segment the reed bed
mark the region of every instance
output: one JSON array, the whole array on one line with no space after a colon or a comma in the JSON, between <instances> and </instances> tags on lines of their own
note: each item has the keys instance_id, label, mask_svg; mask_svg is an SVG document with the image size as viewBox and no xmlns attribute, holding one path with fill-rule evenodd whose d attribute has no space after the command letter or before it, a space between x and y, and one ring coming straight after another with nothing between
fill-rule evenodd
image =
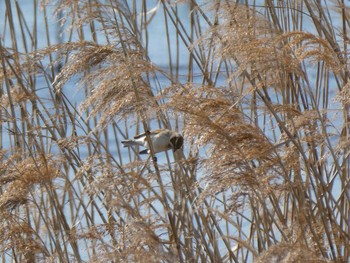
<instances>
[{"instance_id":1,"label":"reed bed","mask_svg":"<svg viewBox=\"0 0 350 263\"><path fill-rule=\"evenodd\" d=\"M344 1L294 0L272 1L157 1L95 0L17 1L5 0L1 2L0 73L1 128L0 149L0 257L2 262L348 262L350 258L349 117L350 92L348 62L348 33L350 13ZM122 149L120 141L145 131L159 128L176 129L184 135L185 143L182 151L140 157L136 149ZM164 42L162 64L157 63L152 53L155 44L154 23L161 18L159 41Z\"/></svg>"}]
</instances>

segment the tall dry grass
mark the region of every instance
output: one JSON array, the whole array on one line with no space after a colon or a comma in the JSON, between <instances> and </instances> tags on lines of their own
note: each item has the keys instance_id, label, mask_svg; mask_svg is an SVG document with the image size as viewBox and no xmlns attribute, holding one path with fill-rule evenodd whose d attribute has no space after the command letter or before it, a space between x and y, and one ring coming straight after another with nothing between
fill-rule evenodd
<instances>
[{"instance_id":1,"label":"tall dry grass","mask_svg":"<svg viewBox=\"0 0 350 263\"><path fill-rule=\"evenodd\" d=\"M0 75L1 92L0 249L2 262L297 262L346 262L350 259L349 164L349 97L348 44L349 10L344 1L214 1L204 4L198 1L161 1L157 2L112 0L107 1L16 1L4 0L1 4ZM183 152L158 154L158 158L142 158L132 149L121 149L120 140L131 137L136 133L160 127L179 130L186 137ZM150 53L153 34L150 30L155 17L163 17L165 35L160 36L167 44L163 60L166 66L155 64ZM183 8L188 12L183 20Z\"/></svg>"}]
</instances>

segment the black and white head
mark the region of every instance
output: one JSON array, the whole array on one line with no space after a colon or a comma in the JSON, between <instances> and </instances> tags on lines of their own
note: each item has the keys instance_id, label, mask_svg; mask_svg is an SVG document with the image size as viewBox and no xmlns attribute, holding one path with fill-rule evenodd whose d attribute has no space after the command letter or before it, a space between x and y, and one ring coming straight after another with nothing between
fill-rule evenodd
<instances>
[{"instance_id":1,"label":"black and white head","mask_svg":"<svg viewBox=\"0 0 350 263\"><path fill-rule=\"evenodd\" d=\"M170 144L171 148L175 151L174 152L181 148L183 146L184 140L183 138L179 133L175 132L171 135L170 140Z\"/></svg>"}]
</instances>

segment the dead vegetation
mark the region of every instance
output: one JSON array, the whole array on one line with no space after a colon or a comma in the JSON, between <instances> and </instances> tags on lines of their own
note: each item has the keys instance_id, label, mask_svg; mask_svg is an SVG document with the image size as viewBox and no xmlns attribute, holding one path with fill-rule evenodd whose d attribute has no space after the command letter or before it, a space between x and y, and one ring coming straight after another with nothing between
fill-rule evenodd
<instances>
[{"instance_id":1,"label":"dead vegetation","mask_svg":"<svg viewBox=\"0 0 350 263\"><path fill-rule=\"evenodd\" d=\"M349 236L349 74L347 62L349 10L341 1L297 1L265 1L263 6L251 1L215 1L202 5L194 1L160 1L151 7L150 1L29 1L32 5L6 0L1 3L0 74L1 131L0 146L0 250L2 261L31 262L300 262L346 262L350 259ZM120 141L143 131L160 127L177 129L185 136L185 146L182 153L161 153L156 162L151 156L143 159L131 148L127 151L121 147ZM163 54L166 66L153 63L151 51L152 24L160 16L168 53ZM55 26L60 28L60 43L56 43ZM32 21L25 15L34 6Z\"/></svg>"}]
</instances>

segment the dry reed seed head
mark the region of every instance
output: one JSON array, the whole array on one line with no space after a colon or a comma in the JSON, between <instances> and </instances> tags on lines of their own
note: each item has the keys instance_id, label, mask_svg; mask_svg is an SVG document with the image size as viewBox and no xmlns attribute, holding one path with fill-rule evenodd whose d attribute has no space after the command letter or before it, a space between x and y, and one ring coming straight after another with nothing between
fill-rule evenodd
<instances>
[{"instance_id":1,"label":"dry reed seed head","mask_svg":"<svg viewBox=\"0 0 350 263\"><path fill-rule=\"evenodd\" d=\"M4 169L4 173L0 181L4 191L0 198L0 208L2 209L13 208L26 202L28 198L28 193L34 185L50 182L60 175L60 162L49 155L45 156L45 159L39 157L34 159L31 157L21 160L21 155L16 155L11 157L3 164L2 169Z\"/></svg>"},{"instance_id":2,"label":"dry reed seed head","mask_svg":"<svg viewBox=\"0 0 350 263\"><path fill-rule=\"evenodd\" d=\"M277 88L283 88L288 80L288 73L295 73L302 76L304 75L299 63L307 60L311 62L317 62L322 61L331 67L334 72L340 72L344 67L338 59L338 55L326 40L309 33L301 32L289 32L284 34L274 31L270 21L244 6L236 5L220 5L223 7L219 12L219 25L210 30L207 39L203 38L202 41L211 47L214 37L220 47L218 50L220 57L232 58L238 63L235 76L239 76L245 72L249 72L251 79L255 79L257 87L265 87L274 86Z\"/></svg>"},{"instance_id":3,"label":"dry reed seed head","mask_svg":"<svg viewBox=\"0 0 350 263\"><path fill-rule=\"evenodd\" d=\"M201 195L202 200L208 196L214 195L228 190L229 195L234 203L233 197L238 198L241 196L237 193L244 195L248 192L257 191L264 197L274 192L274 193L283 191L288 189L284 187L283 172L282 167L278 166L278 162L273 160L269 161L257 159L249 162L235 154L229 155L227 151L220 152L217 152L207 159L203 159L204 175L201 183L206 185L204 190Z\"/></svg>"},{"instance_id":4,"label":"dry reed seed head","mask_svg":"<svg viewBox=\"0 0 350 263\"><path fill-rule=\"evenodd\" d=\"M10 213L6 211L0 211L0 216L1 220L0 225L0 242L1 244L0 249L1 253L5 253L9 250L14 249L19 253L24 253L22 254L30 253L34 254L45 253L45 250L40 241L35 234L35 232L30 225L21 220L21 222L17 217Z\"/></svg>"},{"instance_id":5,"label":"dry reed seed head","mask_svg":"<svg viewBox=\"0 0 350 263\"><path fill-rule=\"evenodd\" d=\"M342 88L335 97L334 100L336 102L340 102L342 104L343 108L346 108L350 103L350 83L346 83L344 87L342 87Z\"/></svg>"},{"instance_id":6,"label":"dry reed seed head","mask_svg":"<svg viewBox=\"0 0 350 263\"><path fill-rule=\"evenodd\" d=\"M6 174L7 177L22 181L26 184L30 185L33 184L48 181L57 177L60 173L60 160L50 155L41 156L35 157L29 157L25 159L20 159L23 157L19 154L13 154L8 158L4 164L2 164L2 168Z\"/></svg>"},{"instance_id":7,"label":"dry reed seed head","mask_svg":"<svg viewBox=\"0 0 350 263\"><path fill-rule=\"evenodd\" d=\"M226 99L224 94L220 93L216 88L215 95L209 94L210 88L207 93L204 89L199 89L195 88L192 92L174 94L166 106L171 107L175 110L186 115L186 125L184 128L186 134L194 139L198 138L198 142L203 145L210 143L215 144L214 151L218 150L223 147L225 150L239 148L246 151L245 158L250 159L272 146L266 139L260 131L248 123L245 123L244 115L240 110L233 106L232 102ZM244 148L247 143L255 147Z\"/></svg>"},{"instance_id":8,"label":"dry reed seed head","mask_svg":"<svg viewBox=\"0 0 350 263\"><path fill-rule=\"evenodd\" d=\"M218 138L222 135L221 130L222 126L229 128L232 127L233 123L239 123L243 117L242 113L234 107L231 101L227 99L219 89L215 89L208 87L199 88L195 86L188 85L187 87L173 94L167 94L169 97L169 101L164 106L165 108L172 109L176 112L184 114L187 122L186 127L184 127L185 133L191 137L198 137L204 144L209 142L210 140Z\"/></svg>"},{"instance_id":9,"label":"dry reed seed head","mask_svg":"<svg viewBox=\"0 0 350 263\"><path fill-rule=\"evenodd\" d=\"M109 231L112 230L114 231L114 228L118 228L118 226L111 223L109 224L103 224L91 226L85 228L76 234L77 239L85 240L83 239L94 240L99 240L103 241L103 237L104 238L109 235L108 234Z\"/></svg>"},{"instance_id":10,"label":"dry reed seed head","mask_svg":"<svg viewBox=\"0 0 350 263\"><path fill-rule=\"evenodd\" d=\"M274 86L279 89L283 88L288 78L289 73L302 73L299 63L299 61L294 58L291 52L286 50L280 40L279 36L281 33L273 29L274 27L269 20L259 14L254 10L247 8L246 6L234 4L221 4L219 12L219 24L208 31L207 35L199 41L206 46L212 47L214 44L218 46L217 53L218 57L233 59L237 64L234 70L234 77L240 76L247 71L252 79L255 79L257 87L267 87Z\"/></svg>"},{"instance_id":11,"label":"dry reed seed head","mask_svg":"<svg viewBox=\"0 0 350 263\"><path fill-rule=\"evenodd\" d=\"M101 168L103 167L96 168L91 171L92 175L93 173L93 178L91 174L90 176L90 180L85 184L84 188L84 192L85 192L90 196L96 196L100 194L102 190L105 194L104 199L109 200L113 195L114 197L114 192L119 183L124 183L124 181L121 181L117 180L113 177L114 173L113 170L106 168ZM123 185L123 184L119 185L122 189Z\"/></svg>"},{"instance_id":12,"label":"dry reed seed head","mask_svg":"<svg viewBox=\"0 0 350 263\"><path fill-rule=\"evenodd\" d=\"M8 51L8 55L4 55L0 52L0 59L3 55L4 60L0 60L0 82L4 81L5 79L9 80L11 85L20 81L27 88L28 92L32 87L32 83L29 81L28 76L34 76L40 74L44 72L43 68L42 63L43 56L38 56L42 52L23 53L25 54L13 50L9 48L3 49ZM16 87L16 85L20 87L20 85L14 84ZM47 51L42 53L48 53Z\"/></svg>"},{"instance_id":13,"label":"dry reed seed head","mask_svg":"<svg viewBox=\"0 0 350 263\"><path fill-rule=\"evenodd\" d=\"M100 162L99 161L101 157L100 155L91 155L85 160L81 161L77 172L76 172L74 180L79 180L85 177L89 178L91 176L91 172L96 165L96 162Z\"/></svg>"},{"instance_id":14,"label":"dry reed seed head","mask_svg":"<svg viewBox=\"0 0 350 263\"><path fill-rule=\"evenodd\" d=\"M87 136L77 136L74 135L67 137L60 139L59 139L56 141L58 146L62 149L67 149L72 150L75 148L79 147L80 145L84 145L92 142L93 141L91 137Z\"/></svg>"},{"instance_id":15,"label":"dry reed seed head","mask_svg":"<svg viewBox=\"0 0 350 263\"><path fill-rule=\"evenodd\" d=\"M123 234L124 240L123 240L121 249L122 253L121 256L123 256L134 262L157 262L165 260L171 262L176 261L175 255L170 249L170 252L164 248L164 243L170 243L167 241L161 240L155 232L160 231L165 227L163 224L155 225L158 223L153 220L151 225L142 221L142 219L138 220L127 220L131 223L126 224L123 230Z\"/></svg>"},{"instance_id":16,"label":"dry reed seed head","mask_svg":"<svg viewBox=\"0 0 350 263\"><path fill-rule=\"evenodd\" d=\"M319 114L321 113L317 110L307 110L303 112L302 113L302 114L293 118L293 122L295 129L300 130L298 129L304 128L302 129L315 130L317 127L317 120L318 122L320 118Z\"/></svg>"},{"instance_id":17,"label":"dry reed seed head","mask_svg":"<svg viewBox=\"0 0 350 263\"><path fill-rule=\"evenodd\" d=\"M104 35L109 36L109 41L118 44L122 41L131 46L141 47L141 44L137 38L133 34L134 29L130 29L125 21L129 21L135 18L130 16L130 8L123 1L110 1L106 2L96 1L87 1L81 0L79 1L61 1L53 5L56 9L55 13L62 27L67 28L67 31L72 30L80 30L84 28L85 25L90 27L93 22L95 36Z\"/></svg>"},{"instance_id":18,"label":"dry reed seed head","mask_svg":"<svg viewBox=\"0 0 350 263\"><path fill-rule=\"evenodd\" d=\"M75 53L71 54L68 62L61 71L56 77L54 84L59 91L67 81L74 75L78 73L84 72L90 69L105 60L108 61L109 58L111 61L117 56L123 59L122 51L119 51L113 48L113 46L100 46L94 43L90 42L82 42L84 41L72 44L70 48L66 47L70 52L75 51Z\"/></svg>"},{"instance_id":19,"label":"dry reed seed head","mask_svg":"<svg viewBox=\"0 0 350 263\"><path fill-rule=\"evenodd\" d=\"M296 174L300 169L300 154L298 150L295 145L291 143L287 146L289 147L285 147L283 153L279 156L281 156L281 159L287 169L292 169Z\"/></svg>"},{"instance_id":20,"label":"dry reed seed head","mask_svg":"<svg viewBox=\"0 0 350 263\"><path fill-rule=\"evenodd\" d=\"M329 260L319 257L317 253L310 248L306 247L300 244L290 244L283 243L276 245L272 246L260 256L258 258L256 261L258 263L279 263L300 262L304 262L323 263L330 262Z\"/></svg>"},{"instance_id":21,"label":"dry reed seed head","mask_svg":"<svg viewBox=\"0 0 350 263\"><path fill-rule=\"evenodd\" d=\"M282 113L289 117L290 116L292 117L301 115L302 113L297 109L298 105L294 105L286 104L285 105L281 104L273 104L272 107L274 111L274 112L278 113Z\"/></svg>"},{"instance_id":22,"label":"dry reed seed head","mask_svg":"<svg viewBox=\"0 0 350 263\"><path fill-rule=\"evenodd\" d=\"M121 226L117 223L110 222L107 224L102 224L86 227L80 230L76 235L77 240L81 240L85 242L87 241L91 241L89 248L98 251L95 257L92 258L92 262L107 262L112 259L117 260L115 251L118 251L118 255L124 251L125 251L125 247L123 243L123 233L120 233ZM113 250L107 249L112 241L110 239L110 234L113 233L113 237L117 237L118 242ZM119 260L115 262L120 262Z\"/></svg>"},{"instance_id":23,"label":"dry reed seed head","mask_svg":"<svg viewBox=\"0 0 350 263\"><path fill-rule=\"evenodd\" d=\"M82 178L86 178L88 182L87 183L86 188L89 189L100 181L100 183L106 180L110 180L110 182L114 182L112 179L117 171L113 165L107 161L103 155L96 154L94 155L90 155L87 159L82 161L77 172L76 172L74 180L81 180ZM101 184L101 189L106 190L115 185L111 183L109 184L105 184L103 188Z\"/></svg>"},{"instance_id":24,"label":"dry reed seed head","mask_svg":"<svg viewBox=\"0 0 350 263\"><path fill-rule=\"evenodd\" d=\"M11 210L20 205L21 205L25 204L28 200L28 189L26 184L22 181L15 181L8 184L6 189L2 194L0 198L0 211L3 210Z\"/></svg>"},{"instance_id":25,"label":"dry reed seed head","mask_svg":"<svg viewBox=\"0 0 350 263\"><path fill-rule=\"evenodd\" d=\"M11 95L11 102L5 103L5 105L12 103L15 105L19 105L18 104L27 102L29 99L29 101L33 101L34 100L36 96L34 92L29 91L29 94L25 91L19 86L12 86ZM9 96L6 96L7 99L9 99Z\"/></svg>"},{"instance_id":26,"label":"dry reed seed head","mask_svg":"<svg viewBox=\"0 0 350 263\"><path fill-rule=\"evenodd\" d=\"M65 66L55 80L54 85L57 90L61 90L63 86L73 75L85 72L84 77L80 80L80 85L86 87L91 87L90 94L81 105L81 110L86 110L90 108L89 117L95 116L101 112L101 118L99 121L99 126L105 126L112 119L117 116L121 119L126 117L135 113L152 114L157 107L157 103L155 99L151 88L148 82L145 78L146 73L153 72L154 68L148 61L144 59L141 53L135 50L128 50L128 55L126 58L123 50L114 47L113 45L105 46L92 45L86 42L87 46L70 57L69 63Z\"/></svg>"},{"instance_id":27,"label":"dry reed seed head","mask_svg":"<svg viewBox=\"0 0 350 263\"><path fill-rule=\"evenodd\" d=\"M287 119L285 123L285 127L289 130L291 134L298 134L298 137L301 142L311 143L315 146L323 145L328 134L324 135L322 128L321 129L322 122L321 118L324 118L323 122L329 122L329 119L327 117L327 110L307 110L302 112L298 115ZM289 140L288 139L285 134L285 140Z\"/></svg>"},{"instance_id":28,"label":"dry reed seed head","mask_svg":"<svg viewBox=\"0 0 350 263\"><path fill-rule=\"evenodd\" d=\"M273 146L259 129L255 127L246 120L243 113L237 108L233 107L233 103L218 89L213 89L205 87L200 88L192 86L188 86L183 88L180 92L173 94L166 106L184 115L186 119L186 124L184 128L186 136L201 146L209 146L209 158L201 159L201 164L204 169L204 176L203 180L207 186L203 193L202 197L214 195L218 192L225 191L230 188L237 189L232 192L239 191L239 187L246 189L264 189L263 194L268 195L275 187L280 189L282 171L279 160L271 150Z\"/></svg>"},{"instance_id":29,"label":"dry reed seed head","mask_svg":"<svg viewBox=\"0 0 350 263\"><path fill-rule=\"evenodd\" d=\"M313 34L309 33L296 31L297 32L289 32L282 35L280 40L287 43L284 48L292 51L292 53L298 61L302 62L306 60L316 63L321 61L325 63L331 68L332 68L333 72L338 73L345 68L344 67L339 59L338 55L334 49L327 40Z\"/></svg>"},{"instance_id":30,"label":"dry reed seed head","mask_svg":"<svg viewBox=\"0 0 350 263\"><path fill-rule=\"evenodd\" d=\"M149 165L142 161L132 162L121 168L119 167L115 167L105 160L104 160L103 156L99 156L93 155L86 159L81 165L75 177L75 180L79 180L82 178L87 178L84 188L84 192L90 196L95 196L101 194L102 191L110 209L121 208L128 210L125 206L125 202L132 202L134 197L141 195L144 191L152 188L152 183L155 179L155 175L151 172L148 177L144 170L146 169L145 165ZM146 206L156 198L150 194L143 202L138 204L141 207Z\"/></svg>"}]
</instances>

